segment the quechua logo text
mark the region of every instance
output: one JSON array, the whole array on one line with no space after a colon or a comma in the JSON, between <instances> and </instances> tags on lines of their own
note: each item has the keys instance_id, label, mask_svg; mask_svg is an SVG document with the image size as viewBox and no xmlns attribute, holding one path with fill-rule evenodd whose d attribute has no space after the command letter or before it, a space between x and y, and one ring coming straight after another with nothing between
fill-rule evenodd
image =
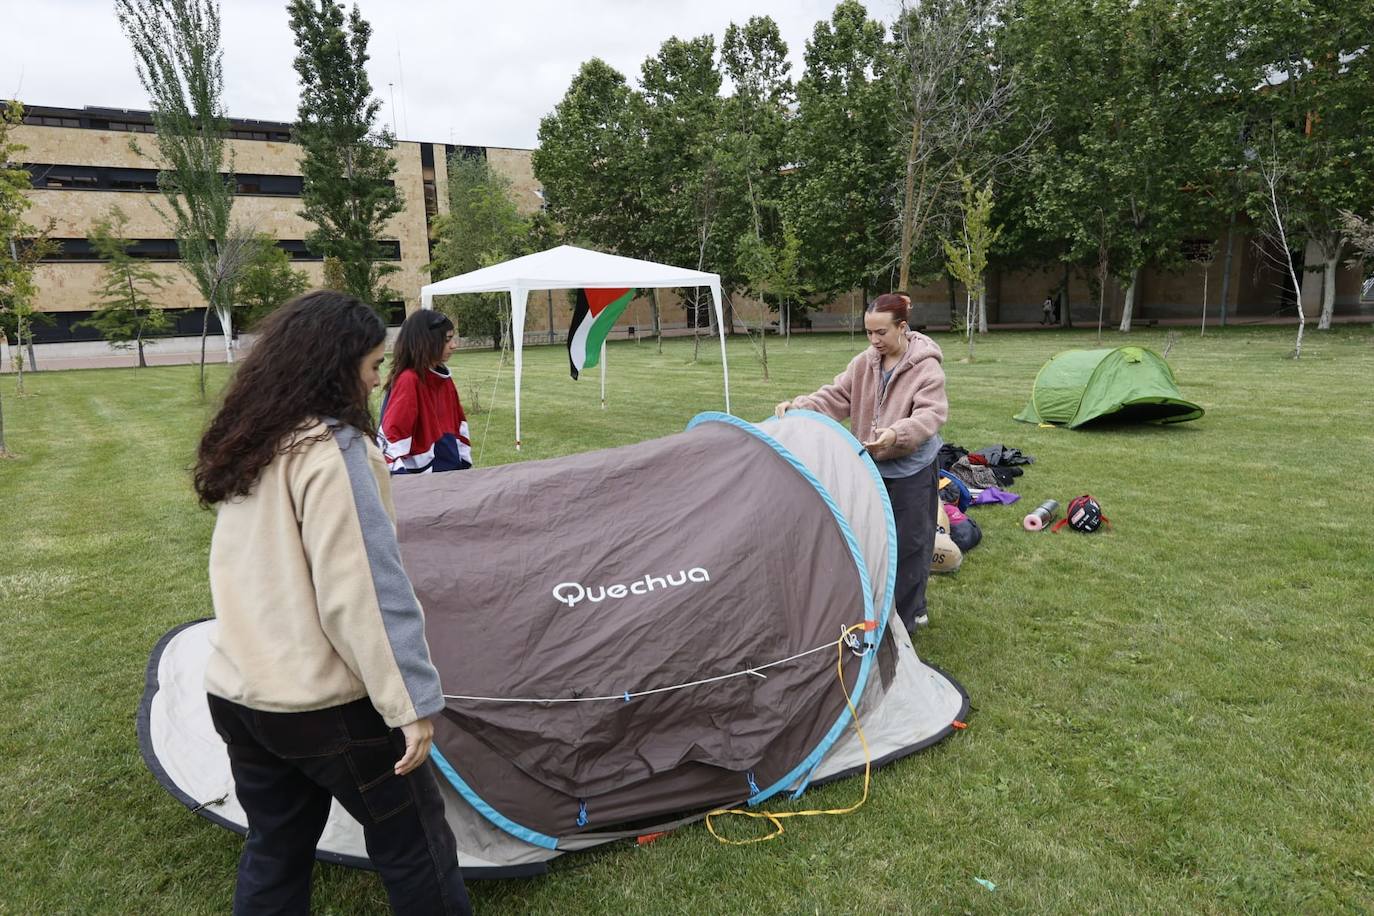
<instances>
[{"instance_id":1,"label":"quechua logo text","mask_svg":"<svg viewBox=\"0 0 1374 916\"><path fill-rule=\"evenodd\" d=\"M585 600L595 603L610 599L621 599L631 596L642 596L655 591L682 587L694 583L708 583L710 579L708 571L700 566L660 576L647 575L629 582L606 585L586 585L576 582L561 582L552 589L553 596L561 603L572 608Z\"/></svg>"}]
</instances>

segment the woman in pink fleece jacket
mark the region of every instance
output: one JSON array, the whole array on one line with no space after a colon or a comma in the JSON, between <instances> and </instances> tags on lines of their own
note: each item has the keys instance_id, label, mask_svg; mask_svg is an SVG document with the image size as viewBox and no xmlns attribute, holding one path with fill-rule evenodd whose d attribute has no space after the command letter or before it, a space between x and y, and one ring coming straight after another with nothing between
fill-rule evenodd
<instances>
[{"instance_id":1,"label":"woman in pink fleece jacket","mask_svg":"<svg viewBox=\"0 0 1374 916\"><path fill-rule=\"evenodd\" d=\"M869 304L863 317L870 346L855 357L834 382L810 394L777 404L775 413L780 417L789 409L811 409L841 421L848 419L852 430L872 456L888 490L896 522L898 557L895 610L909 631L928 622L925 594L934 542L938 500L935 461L942 442L939 432L948 415L941 350L931 339L908 328L909 298L900 294L884 294Z\"/></svg>"}]
</instances>

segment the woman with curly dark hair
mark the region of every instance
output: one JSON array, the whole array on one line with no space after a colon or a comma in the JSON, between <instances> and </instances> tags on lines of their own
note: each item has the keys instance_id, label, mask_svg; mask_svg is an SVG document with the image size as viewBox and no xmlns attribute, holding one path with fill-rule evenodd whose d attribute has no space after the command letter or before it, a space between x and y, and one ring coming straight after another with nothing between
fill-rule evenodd
<instances>
[{"instance_id":1,"label":"woman with curly dark hair","mask_svg":"<svg viewBox=\"0 0 1374 916\"><path fill-rule=\"evenodd\" d=\"M467 420L447 363L456 349L455 326L440 310L418 309L404 320L392 350L390 371L385 386L379 442L393 475L468 469L473 464Z\"/></svg>"},{"instance_id":2,"label":"woman with curly dark hair","mask_svg":"<svg viewBox=\"0 0 1374 916\"><path fill-rule=\"evenodd\" d=\"M367 848L397 912L471 912L437 783L426 763L434 730L430 720L445 704L425 638L423 615L399 558L386 465L375 444L368 395L379 384L386 326L369 306L340 292L316 291L297 298L267 317L200 443L194 485L203 505L218 507L208 565L217 626L205 679L211 716L227 748L238 798L250 827L238 871L233 912L307 912L315 848L335 798L363 826Z\"/></svg>"}]
</instances>

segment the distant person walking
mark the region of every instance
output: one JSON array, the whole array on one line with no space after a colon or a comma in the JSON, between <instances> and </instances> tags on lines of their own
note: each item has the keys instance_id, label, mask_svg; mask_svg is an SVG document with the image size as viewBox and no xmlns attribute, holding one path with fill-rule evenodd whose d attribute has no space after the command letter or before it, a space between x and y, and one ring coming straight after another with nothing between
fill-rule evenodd
<instances>
[{"instance_id":1,"label":"distant person walking","mask_svg":"<svg viewBox=\"0 0 1374 916\"><path fill-rule=\"evenodd\" d=\"M1052 291L1046 297L1042 305L1042 325L1052 325L1055 311L1055 304Z\"/></svg>"}]
</instances>

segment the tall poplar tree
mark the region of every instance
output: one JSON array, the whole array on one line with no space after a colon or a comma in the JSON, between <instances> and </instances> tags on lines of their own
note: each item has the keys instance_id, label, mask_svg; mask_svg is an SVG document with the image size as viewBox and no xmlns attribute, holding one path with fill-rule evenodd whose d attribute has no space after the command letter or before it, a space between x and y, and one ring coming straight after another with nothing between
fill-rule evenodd
<instances>
[{"instance_id":1,"label":"tall poplar tree","mask_svg":"<svg viewBox=\"0 0 1374 916\"><path fill-rule=\"evenodd\" d=\"M345 20L344 7L329 0L291 0L288 10L298 52L294 64L302 88L292 140L303 150L300 165L303 182L301 216L315 224L306 241L312 253L337 260L341 266L345 291L377 307L395 296L383 280L398 267L385 261L381 238L389 219L401 211L404 201L393 180L397 167L391 153L395 140L389 130L375 126L381 102L373 96L366 69L371 28L355 4Z\"/></svg>"},{"instance_id":2,"label":"tall poplar tree","mask_svg":"<svg viewBox=\"0 0 1374 916\"><path fill-rule=\"evenodd\" d=\"M225 146L228 127L223 100L223 78L219 7L215 0L115 0L116 15L133 48L138 76L150 99L157 151L162 161L157 183L170 212L160 213L177 242L182 264L207 304L202 326L200 388L204 395L205 344L210 309L217 313L224 337L227 361L233 362L232 311L234 284L254 252L250 232L230 225L234 186L232 152Z\"/></svg>"}]
</instances>

